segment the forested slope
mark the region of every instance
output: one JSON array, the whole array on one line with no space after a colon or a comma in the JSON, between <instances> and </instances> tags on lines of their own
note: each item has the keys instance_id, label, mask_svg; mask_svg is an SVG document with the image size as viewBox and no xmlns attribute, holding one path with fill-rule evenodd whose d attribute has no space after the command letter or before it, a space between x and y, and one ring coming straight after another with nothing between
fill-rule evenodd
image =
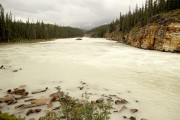
<instances>
[{"instance_id":1,"label":"forested slope","mask_svg":"<svg viewBox=\"0 0 180 120\"><path fill-rule=\"evenodd\" d=\"M136 5L135 9L132 12L130 8L128 13L123 15L120 12L120 17L114 21L110 23L107 29L103 31L107 32L103 34L105 34L107 39L115 40L119 41L123 43L129 44L136 47L146 49L151 49L163 51L180 52L180 0L146 0L145 4L144 4L140 7Z\"/></svg>"}]
</instances>

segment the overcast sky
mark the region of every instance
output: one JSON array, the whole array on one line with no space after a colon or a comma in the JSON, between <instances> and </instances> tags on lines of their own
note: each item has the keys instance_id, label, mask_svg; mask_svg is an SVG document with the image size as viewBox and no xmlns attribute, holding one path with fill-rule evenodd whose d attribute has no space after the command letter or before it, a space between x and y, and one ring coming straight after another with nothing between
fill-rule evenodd
<instances>
[{"instance_id":1,"label":"overcast sky","mask_svg":"<svg viewBox=\"0 0 180 120\"><path fill-rule=\"evenodd\" d=\"M50 23L54 24L55 23L59 25L76 27L83 28L91 28L100 25L105 24L110 22L118 17L120 12L125 13L129 10L129 4L133 9L137 3L140 7L145 0L0 0L0 2L3 6L5 8L5 12L10 12L11 10L12 14L17 18L15 19L20 19L24 21L28 19L28 18L32 21L36 22L38 20L42 20L46 23Z\"/></svg>"}]
</instances>

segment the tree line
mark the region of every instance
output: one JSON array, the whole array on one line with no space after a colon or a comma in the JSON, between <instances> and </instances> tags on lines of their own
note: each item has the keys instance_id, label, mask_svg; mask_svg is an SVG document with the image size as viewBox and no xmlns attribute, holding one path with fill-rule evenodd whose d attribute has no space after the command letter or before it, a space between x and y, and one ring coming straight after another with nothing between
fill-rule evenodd
<instances>
[{"instance_id":1,"label":"tree line","mask_svg":"<svg viewBox=\"0 0 180 120\"><path fill-rule=\"evenodd\" d=\"M108 27L109 24L105 24L107 25L103 25L95 28L87 31L86 34L87 36L94 37L100 37L101 38L105 37Z\"/></svg>"},{"instance_id":2,"label":"tree line","mask_svg":"<svg viewBox=\"0 0 180 120\"><path fill-rule=\"evenodd\" d=\"M180 0L146 0L145 4L144 4L140 7L139 8L137 4L134 10L132 12L129 6L129 10L127 14L123 15L120 12L120 18L115 21L111 22L109 26L109 33L110 33L116 29L116 26L118 26L120 31L122 31L124 33L129 32L133 27L137 26L141 26L141 27L145 25L149 22L150 18L155 15L164 12L168 12L172 10L179 9L180 7Z\"/></svg>"},{"instance_id":3,"label":"tree line","mask_svg":"<svg viewBox=\"0 0 180 120\"><path fill-rule=\"evenodd\" d=\"M84 35L84 31L80 29L76 28L60 26L51 24L46 24L42 21L38 21L35 23L29 21L29 19L25 22L23 22L20 20L13 19L11 13L4 13L4 9L2 5L0 3L0 42L12 42L25 39L31 40L32 39L45 39L60 38L75 37L79 37Z\"/></svg>"}]
</instances>

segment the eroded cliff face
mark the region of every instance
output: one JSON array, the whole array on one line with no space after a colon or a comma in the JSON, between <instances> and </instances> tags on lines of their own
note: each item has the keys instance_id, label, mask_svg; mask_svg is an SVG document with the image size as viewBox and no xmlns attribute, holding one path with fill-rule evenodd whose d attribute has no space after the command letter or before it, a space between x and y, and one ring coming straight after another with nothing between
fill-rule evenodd
<instances>
[{"instance_id":1,"label":"eroded cliff face","mask_svg":"<svg viewBox=\"0 0 180 120\"><path fill-rule=\"evenodd\" d=\"M125 38L127 42L125 43L132 45L132 46L141 48L146 49L151 49L163 51L178 52L180 52L180 23L176 22L174 22L165 26L163 25L155 24L151 24L146 26L142 28L138 28L131 30L129 34L127 34Z\"/></svg>"},{"instance_id":2,"label":"eroded cliff face","mask_svg":"<svg viewBox=\"0 0 180 120\"><path fill-rule=\"evenodd\" d=\"M173 19L162 16L158 15L160 16L157 16L147 25L143 27L137 27L133 29L128 33L123 35L122 33L117 30L107 36L107 39L116 40L139 48L155 50L171 52L180 52L180 20L178 17L175 19Z\"/></svg>"}]
</instances>

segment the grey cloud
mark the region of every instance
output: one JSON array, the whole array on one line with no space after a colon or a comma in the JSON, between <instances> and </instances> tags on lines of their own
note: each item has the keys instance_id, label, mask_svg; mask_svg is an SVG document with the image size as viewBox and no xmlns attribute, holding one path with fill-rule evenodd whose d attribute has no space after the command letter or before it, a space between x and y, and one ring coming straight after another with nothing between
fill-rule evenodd
<instances>
[{"instance_id":1,"label":"grey cloud","mask_svg":"<svg viewBox=\"0 0 180 120\"><path fill-rule=\"evenodd\" d=\"M126 13L128 10L130 5L132 9L135 7L136 3L140 6L144 0L25 0L0 0L6 11L7 12L11 11L13 15L15 15L17 19L27 20L29 18L34 21L38 20L42 20L45 22L54 24L55 23L59 25L71 26L85 28L91 28L96 26L99 25L111 22L113 20L117 17L119 17L119 12Z\"/></svg>"}]
</instances>

